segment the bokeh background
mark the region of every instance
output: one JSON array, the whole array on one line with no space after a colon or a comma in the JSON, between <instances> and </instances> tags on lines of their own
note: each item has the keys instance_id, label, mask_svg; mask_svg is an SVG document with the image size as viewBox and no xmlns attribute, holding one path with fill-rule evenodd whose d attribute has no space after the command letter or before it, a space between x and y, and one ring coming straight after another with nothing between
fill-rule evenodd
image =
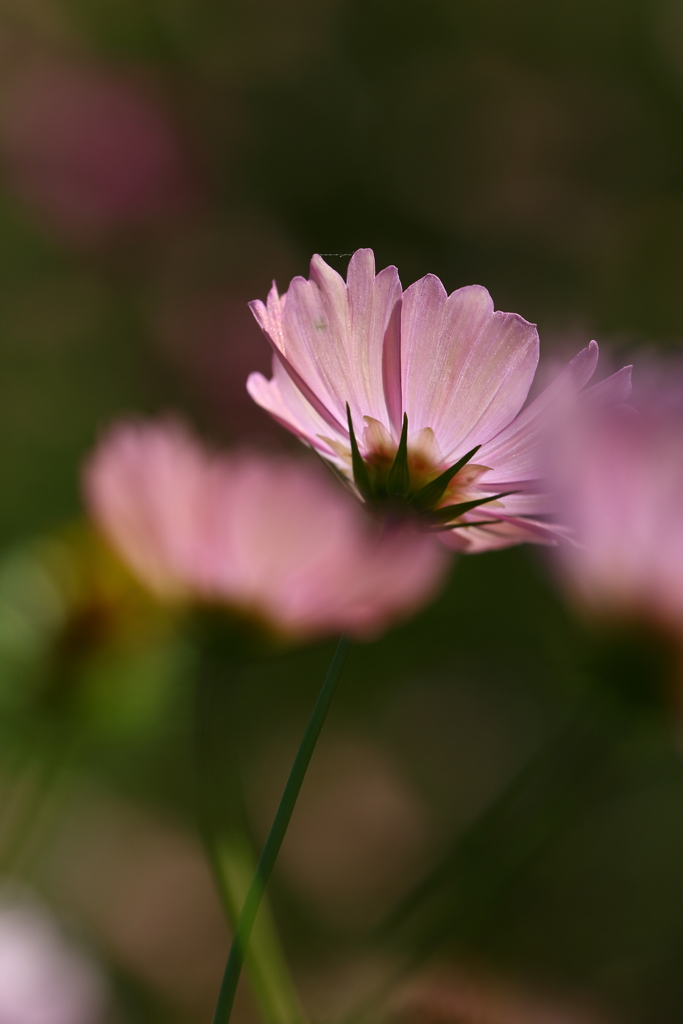
<instances>
[{"instance_id":1,"label":"bokeh background","mask_svg":"<svg viewBox=\"0 0 683 1024\"><path fill-rule=\"evenodd\" d=\"M487 285L497 306L538 323L547 367L597 338L614 367L634 350L680 347L683 327L683 2L670 0L1 0L0 16L0 867L12 892L45 906L100 977L107 1007L83 1024L209 1021L229 938L199 839L192 714L197 657L192 638L109 565L82 524L78 468L103 427L116 415L178 410L215 443L291 448L294 444L246 397L246 373L269 366L268 350L245 305L277 280L282 288L319 251L341 272L355 247L374 247L379 266L396 263L404 285L430 271L449 289L475 282ZM274 911L303 1002L314 1019L392 1018L419 1024L542 1024L589 1021L678 1023L683 1015L683 759L675 711L613 692L597 696L584 670L582 629L560 599L543 556L522 549L458 560L445 594L428 610L373 645L356 645L272 887ZM225 744L238 759L254 843L263 839L288 763L333 648L327 643L272 653L226 680ZM246 990L236 1008L241 1022L258 1019ZM526 768L520 797L508 789Z\"/></svg>"}]
</instances>

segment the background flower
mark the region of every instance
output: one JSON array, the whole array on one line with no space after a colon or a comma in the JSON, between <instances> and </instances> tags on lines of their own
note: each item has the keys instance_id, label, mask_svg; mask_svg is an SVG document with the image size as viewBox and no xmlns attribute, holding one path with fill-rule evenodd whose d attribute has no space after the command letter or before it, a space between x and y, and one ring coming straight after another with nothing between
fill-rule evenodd
<instances>
[{"instance_id":1,"label":"background flower","mask_svg":"<svg viewBox=\"0 0 683 1024\"><path fill-rule=\"evenodd\" d=\"M161 221L190 209L197 201L196 172L162 99L129 76L85 63L80 65L36 58L6 85L0 127L0 145L10 177L17 190L49 224L76 241L92 242L106 239L111 233Z\"/></svg>"},{"instance_id":2,"label":"background flower","mask_svg":"<svg viewBox=\"0 0 683 1024\"><path fill-rule=\"evenodd\" d=\"M85 488L89 506L107 536L141 580L162 598L224 603L283 632L307 635L345 630L365 635L389 624L394 617L411 613L434 593L444 576L446 560L432 540L408 528L384 533L319 468L285 458L244 453L211 455L178 423L119 424L106 436L85 469Z\"/></svg>"},{"instance_id":3,"label":"background flower","mask_svg":"<svg viewBox=\"0 0 683 1024\"><path fill-rule=\"evenodd\" d=\"M93 962L67 943L56 922L37 905L12 899L5 895L0 906L0 1019L12 1024L99 1024L105 1017L107 994L104 980Z\"/></svg>"},{"instance_id":4,"label":"background flower","mask_svg":"<svg viewBox=\"0 0 683 1024\"><path fill-rule=\"evenodd\" d=\"M573 543L562 545L558 553L567 585L587 613L614 619L637 619L665 626L683 634L683 410L683 384L678 367L661 365L647 386L640 389L637 410L626 407L609 411L571 407L565 409L550 456L551 473L558 490L562 516L573 530Z\"/></svg>"}]
</instances>

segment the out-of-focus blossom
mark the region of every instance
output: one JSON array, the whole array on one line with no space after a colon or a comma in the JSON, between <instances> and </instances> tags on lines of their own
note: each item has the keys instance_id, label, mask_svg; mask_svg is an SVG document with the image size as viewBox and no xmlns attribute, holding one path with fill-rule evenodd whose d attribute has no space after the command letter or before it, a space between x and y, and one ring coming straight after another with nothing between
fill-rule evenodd
<instances>
[{"instance_id":1,"label":"out-of-focus blossom","mask_svg":"<svg viewBox=\"0 0 683 1024\"><path fill-rule=\"evenodd\" d=\"M153 222L188 208L195 202L194 175L168 112L154 95L120 75L91 67L52 62L35 62L28 65L7 87L0 119L0 143L10 179L18 192L56 228L77 241L96 241L116 230Z\"/></svg>"},{"instance_id":2,"label":"out-of-focus blossom","mask_svg":"<svg viewBox=\"0 0 683 1024\"><path fill-rule=\"evenodd\" d=\"M286 295L280 296L274 284L265 306L260 300L250 306L274 350L272 380L258 373L250 375L247 386L254 400L351 479L363 499L396 515L415 513L451 547L473 552L524 542L555 543L557 529L541 518L553 511L542 477L542 443L548 411L563 394L577 392L590 380L596 368L598 349L594 341L576 356L549 387L522 412L538 364L539 344L536 328L514 313L495 312L488 292L482 286L463 287L448 296L437 276L428 275L402 291L396 267L388 267L375 277L374 255L369 249L356 251L348 266L347 283L316 254L311 261L311 279L294 278ZM596 387L602 402L621 400L629 393L630 376L628 367Z\"/></svg>"},{"instance_id":3,"label":"out-of-focus blossom","mask_svg":"<svg viewBox=\"0 0 683 1024\"><path fill-rule=\"evenodd\" d=\"M107 1000L104 979L91 961L67 944L55 922L37 906L4 900L0 904L0 1020L5 1024L98 1024L103 1018Z\"/></svg>"},{"instance_id":4,"label":"out-of-focus blossom","mask_svg":"<svg viewBox=\"0 0 683 1024\"><path fill-rule=\"evenodd\" d=\"M567 583L585 608L609 618L635 619L681 631L683 624L683 377L677 382L663 379L636 409L590 410L569 406L561 420L562 428L550 452L550 476L554 477L562 518L573 529L574 543L563 545L558 553Z\"/></svg>"},{"instance_id":5,"label":"out-of-focus blossom","mask_svg":"<svg viewBox=\"0 0 683 1024\"><path fill-rule=\"evenodd\" d=\"M141 580L161 598L224 603L264 621L278 631L304 636L347 629L357 634L373 633L395 618L415 610L436 591L445 571L444 556L432 539L407 527L380 533L376 524L318 468L295 460L246 453L217 455L208 453L180 424L171 421L155 423L125 423L111 429L85 468L85 488L89 507L106 536Z\"/></svg>"}]
</instances>

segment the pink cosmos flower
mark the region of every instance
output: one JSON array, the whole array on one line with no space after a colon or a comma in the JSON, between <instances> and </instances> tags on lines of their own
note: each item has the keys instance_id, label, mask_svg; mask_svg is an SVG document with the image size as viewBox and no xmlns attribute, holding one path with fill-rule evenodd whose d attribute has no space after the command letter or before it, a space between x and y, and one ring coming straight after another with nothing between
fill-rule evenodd
<instances>
[{"instance_id":1,"label":"pink cosmos flower","mask_svg":"<svg viewBox=\"0 0 683 1024\"><path fill-rule=\"evenodd\" d=\"M104 979L91 961L66 943L55 922L37 906L4 899L0 909L0 1020L9 1024L94 1024L105 1019L107 995Z\"/></svg>"},{"instance_id":2,"label":"pink cosmos flower","mask_svg":"<svg viewBox=\"0 0 683 1024\"><path fill-rule=\"evenodd\" d=\"M523 410L539 359L538 330L518 315L494 311L489 293L481 286L462 287L448 296L439 279L429 274L403 291L395 266L376 274L372 250L357 250L348 266L347 283L317 255L312 258L310 281L297 276L282 297L274 284L266 303L252 302L251 309L274 350L272 380L254 372L246 385L254 400L337 468L369 505L397 515L415 513L451 547L474 552L526 542L554 543L559 529L543 518L554 510L542 479L542 441L549 411L562 396L583 389L595 371L599 351L595 341L579 353L539 397ZM625 368L588 391L603 404L623 400L630 390L630 368Z\"/></svg>"},{"instance_id":3,"label":"pink cosmos flower","mask_svg":"<svg viewBox=\"0 0 683 1024\"><path fill-rule=\"evenodd\" d=\"M557 553L569 588L584 608L605 618L636 620L681 633L683 620L683 377L669 379L645 397L637 410L626 407L606 411L569 408L555 445L551 447L549 477L554 480L561 517L572 529L576 543L561 546Z\"/></svg>"},{"instance_id":4,"label":"pink cosmos flower","mask_svg":"<svg viewBox=\"0 0 683 1024\"><path fill-rule=\"evenodd\" d=\"M296 460L248 453L210 454L178 422L120 423L103 439L84 470L86 502L105 535L142 582L163 599L220 602L263 621L276 631L304 636L348 630L356 634L370 634L414 610L432 596L445 575L444 554L431 538L407 528L379 534L377 525L317 467Z\"/></svg>"}]
</instances>

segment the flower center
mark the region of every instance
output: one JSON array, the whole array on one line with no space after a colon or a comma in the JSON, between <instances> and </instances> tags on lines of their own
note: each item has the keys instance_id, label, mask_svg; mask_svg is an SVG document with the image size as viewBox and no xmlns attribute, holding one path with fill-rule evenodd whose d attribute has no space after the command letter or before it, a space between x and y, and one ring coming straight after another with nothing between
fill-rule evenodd
<instances>
[{"instance_id":1,"label":"flower center","mask_svg":"<svg viewBox=\"0 0 683 1024\"><path fill-rule=\"evenodd\" d=\"M367 439L370 443L362 457L357 443L350 411L347 404L353 478L358 492L372 510L384 516L419 518L427 529L438 531L482 524L485 520L463 521L462 517L479 506L499 501L512 492L490 495L476 491L475 483L488 467L472 464L471 460L482 445L477 446L446 469L439 468L421 447L408 449L408 418L404 415L402 433L397 447L385 431ZM499 520L486 519L486 525Z\"/></svg>"}]
</instances>

